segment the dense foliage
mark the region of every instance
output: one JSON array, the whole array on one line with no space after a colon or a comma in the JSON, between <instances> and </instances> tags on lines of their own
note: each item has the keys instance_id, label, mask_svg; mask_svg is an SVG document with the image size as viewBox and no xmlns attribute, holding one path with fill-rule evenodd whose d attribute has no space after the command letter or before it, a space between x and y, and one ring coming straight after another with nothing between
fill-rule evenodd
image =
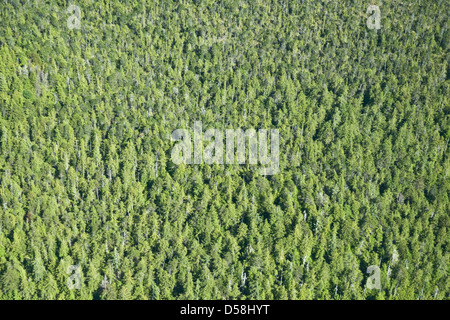
<instances>
[{"instance_id":1,"label":"dense foliage","mask_svg":"<svg viewBox=\"0 0 450 320\"><path fill-rule=\"evenodd\" d=\"M195 1L151 0L129 1L107 0L75 0L81 10L80 29L69 29L66 0L1 0L0 15L0 299L448 299L450 292L449 214L450 166L448 142L450 137L448 0L416 1L385 0L381 5L381 30L369 30L366 24L368 1L283 1L257 0ZM260 176L253 165L175 165L170 158L174 143L170 138L172 130L191 127L199 119L205 129L267 128L280 130L280 174ZM381 268L381 290L366 288L367 268L373 264ZM67 284L72 264L81 267L81 289L70 289Z\"/></svg>"}]
</instances>

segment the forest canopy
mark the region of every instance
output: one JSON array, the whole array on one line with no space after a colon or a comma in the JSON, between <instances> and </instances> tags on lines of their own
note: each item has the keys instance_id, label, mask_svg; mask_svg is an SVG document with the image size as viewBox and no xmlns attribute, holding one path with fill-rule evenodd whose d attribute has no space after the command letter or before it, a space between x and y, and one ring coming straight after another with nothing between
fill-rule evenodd
<instances>
[{"instance_id":1,"label":"forest canopy","mask_svg":"<svg viewBox=\"0 0 450 320\"><path fill-rule=\"evenodd\" d=\"M381 12L381 29L367 28L369 1L175 0L144 0L138 1L94 0L2 0L0 12L0 300L11 299L448 299L450 295L450 200L450 122L448 1L375 1ZM279 173L261 176L254 165L176 164L171 160L173 130L191 129L195 121L201 121L205 129L279 129ZM379 267L381 288L367 287L370 265Z\"/></svg>"}]
</instances>

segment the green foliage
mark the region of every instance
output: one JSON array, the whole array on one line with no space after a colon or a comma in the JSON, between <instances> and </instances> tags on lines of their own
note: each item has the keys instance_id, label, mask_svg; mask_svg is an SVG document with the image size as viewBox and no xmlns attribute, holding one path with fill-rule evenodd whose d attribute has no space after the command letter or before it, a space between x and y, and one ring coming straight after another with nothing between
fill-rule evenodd
<instances>
[{"instance_id":1,"label":"green foliage","mask_svg":"<svg viewBox=\"0 0 450 320\"><path fill-rule=\"evenodd\" d=\"M81 10L80 29L68 29L65 1L3 1L0 10L0 240L0 299L448 299L450 292L449 213L450 175L450 116L448 64L449 51L448 8L446 1L413 2L383 1L381 29L377 31L366 28L367 1L156 1L75 1ZM204 128L230 129L245 128L274 128L280 131L280 173L261 177L252 165L175 165L171 160L171 131L181 128L189 129L200 119ZM368 266L381 266L381 290L366 288ZM70 290L67 285L69 265L80 265L81 288Z\"/></svg>"}]
</instances>

